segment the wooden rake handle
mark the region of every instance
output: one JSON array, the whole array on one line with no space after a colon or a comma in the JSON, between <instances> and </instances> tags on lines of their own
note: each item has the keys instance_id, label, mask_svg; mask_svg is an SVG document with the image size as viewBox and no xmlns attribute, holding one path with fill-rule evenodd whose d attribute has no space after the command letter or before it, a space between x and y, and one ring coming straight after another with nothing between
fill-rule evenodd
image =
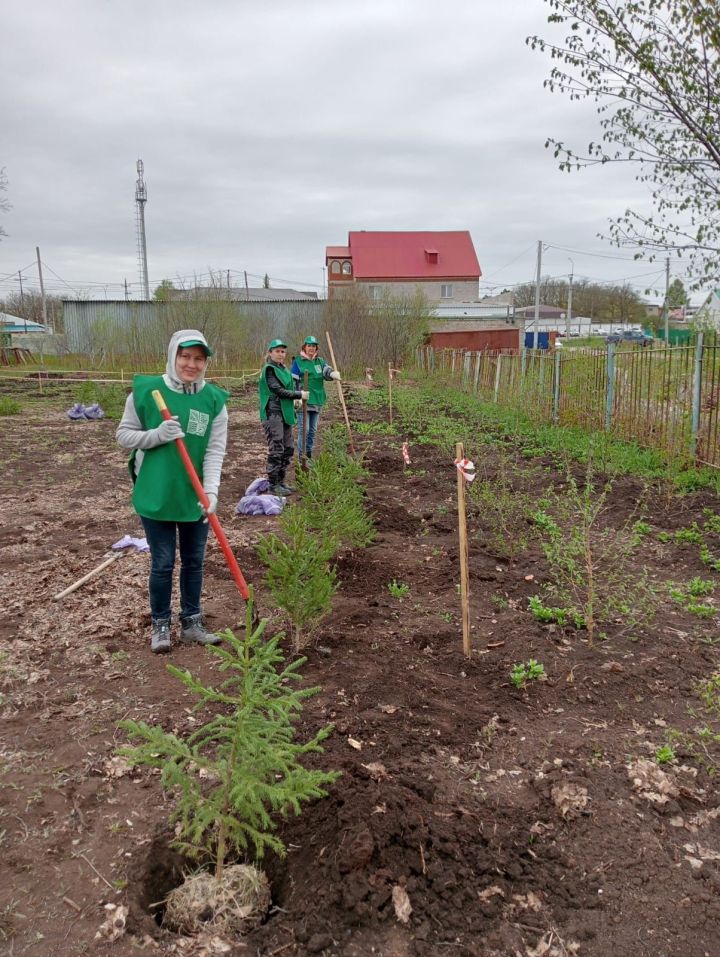
<instances>
[{"instance_id":1,"label":"wooden rake handle","mask_svg":"<svg viewBox=\"0 0 720 957\"><path fill-rule=\"evenodd\" d=\"M355 455L355 450L353 442L351 428L341 382L340 380L335 380L348 434L348 442L351 454ZM334 352L331 340L330 333L326 331L326 337L334 371L337 367Z\"/></svg>"}]
</instances>

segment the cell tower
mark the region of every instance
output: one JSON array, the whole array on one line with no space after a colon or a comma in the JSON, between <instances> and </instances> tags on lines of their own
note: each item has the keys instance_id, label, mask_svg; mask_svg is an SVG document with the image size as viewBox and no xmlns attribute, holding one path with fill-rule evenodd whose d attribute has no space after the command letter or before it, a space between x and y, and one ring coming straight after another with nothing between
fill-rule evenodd
<instances>
[{"instance_id":1,"label":"cell tower","mask_svg":"<svg viewBox=\"0 0 720 957\"><path fill-rule=\"evenodd\" d=\"M144 167L142 159L137 160L137 170L138 176L135 193L136 209L137 242L138 264L145 300L150 300L148 273L144 207L147 200L147 191L143 177Z\"/></svg>"}]
</instances>

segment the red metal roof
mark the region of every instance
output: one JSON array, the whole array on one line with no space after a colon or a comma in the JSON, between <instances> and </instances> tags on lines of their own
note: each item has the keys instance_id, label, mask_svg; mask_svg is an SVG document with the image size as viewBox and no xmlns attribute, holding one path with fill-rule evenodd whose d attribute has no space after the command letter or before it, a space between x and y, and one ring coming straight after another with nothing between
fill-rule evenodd
<instances>
[{"instance_id":1,"label":"red metal roof","mask_svg":"<svg viewBox=\"0 0 720 957\"><path fill-rule=\"evenodd\" d=\"M326 260L332 258L350 258L350 248L347 246L326 246Z\"/></svg>"},{"instance_id":2,"label":"red metal roof","mask_svg":"<svg viewBox=\"0 0 720 957\"><path fill-rule=\"evenodd\" d=\"M477 280L482 274L469 231L388 232L358 231L349 233L349 244L353 265L353 273L356 279L458 279ZM437 263L431 262L425 251L437 251Z\"/></svg>"}]
</instances>

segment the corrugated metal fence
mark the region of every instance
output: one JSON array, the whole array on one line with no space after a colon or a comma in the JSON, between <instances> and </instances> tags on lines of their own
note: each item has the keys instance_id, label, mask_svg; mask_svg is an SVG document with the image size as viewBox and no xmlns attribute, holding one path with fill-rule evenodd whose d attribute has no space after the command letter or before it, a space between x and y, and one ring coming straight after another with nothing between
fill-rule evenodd
<instances>
[{"instance_id":1,"label":"corrugated metal fence","mask_svg":"<svg viewBox=\"0 0 720 957\"><path fill-rule=\"evenodd\" d=\"M477 393L484 400L523 410L531 419L593 430L605 430L620 438L664 450L673 461L720 466L720 344L717 336L698 333L694 345L653 348L608 346L603 350L582 349L551 352L528 350L520 354L420 348L417 352L418 365L427 372L460 380L464 388Z\"/></svg>"},{"instance_id":2,"label":"corrugated metal fence","mask_svg":"<svg viewBox=\"0 0 720 957\"><path fill-rule=\"evenodd\" d=\"M141 358L163 355L172 332L184 328L197 328L211 338L222 363L243 352L260 354L269 338L305 335L321 322L326 304L323 300L258 302L192 300L167 302L77 301L65 300L63 304L63 318L68 351L84 354L95 360L112 355L130 355Z\"/></svg>"}]
</instances>

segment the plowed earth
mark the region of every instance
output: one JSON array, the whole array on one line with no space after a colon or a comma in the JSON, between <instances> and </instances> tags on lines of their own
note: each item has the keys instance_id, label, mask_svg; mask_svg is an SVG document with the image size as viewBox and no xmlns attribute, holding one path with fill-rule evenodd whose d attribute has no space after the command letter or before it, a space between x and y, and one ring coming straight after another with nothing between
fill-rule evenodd
<instances>
[{"instance_id":1,"label":"plowed earth","mask_svg":"<svg viewBox=\"0 0 720 957\"><path fill-rule=\"evenodd\" d=\"M303 739L330 721L336 728L315 765L343 771L329 796L279 826L288 856L265 860L274 903L266 922L243 941L179 938L158 925L165 893L178 882L185 863L169 846L168 800L152 771L130 771L114 755L125 736L115 726L124 716L156 722L183 735L197 724L192 699L148 650L147 555L128 555L59 603L52 596L102 561L114 541L141 528L131 508L124 454L114 445L114 422L70 422L65 416L72 392L18 392L24 413L0 420L1 699L0 806L0 951L19 957L128 957L132 954L340 955L526 957L718 957L720 951L720 798L711 767L682 752L662 769L651 759L672 727L688 733L700 723L697 683L718 669L718 620L701 620L666 599L652 624L630 635L619 625L591 646L580 633L538 623L526 608L549 572L536 544L511 561L487 548L483 513L470 507L472 656L463 656L457 586L459 577L455 466L440 450L410 443L411 467L403 466L399 436L365 436L368 505L375 515L377 538L369 548L339 556L339 594L305 650L304 679L323 690L305 706L298 732ZM234 396L219 515L246 576L257 585L259 609L280 629L253 544L277 519L237 517L233 509L248 483L263 473L264 447L251 395ZM658 542L655 533L688 526L716 503L705 493L680 498L652 514L653 532L641 554L660 582L709 575L692 546ZM208 551L205 608L213 628L233 627L243 614L242 603L214 541ZM203 649L177 646L170 660L211 681L214 665ZM627 477L615 484L608 519L623 519L642 490ZM513 665L532 658L543 663L547 677L518 690L509 679ZM126 927L114 942L99 927L127 907ZM393 580L410 586L405 599L392 598L387 585ZM354 422L373 420L357 402L350 410ZM483 464L492 473L492 448Z\"/></svg>"}]
</instances>

